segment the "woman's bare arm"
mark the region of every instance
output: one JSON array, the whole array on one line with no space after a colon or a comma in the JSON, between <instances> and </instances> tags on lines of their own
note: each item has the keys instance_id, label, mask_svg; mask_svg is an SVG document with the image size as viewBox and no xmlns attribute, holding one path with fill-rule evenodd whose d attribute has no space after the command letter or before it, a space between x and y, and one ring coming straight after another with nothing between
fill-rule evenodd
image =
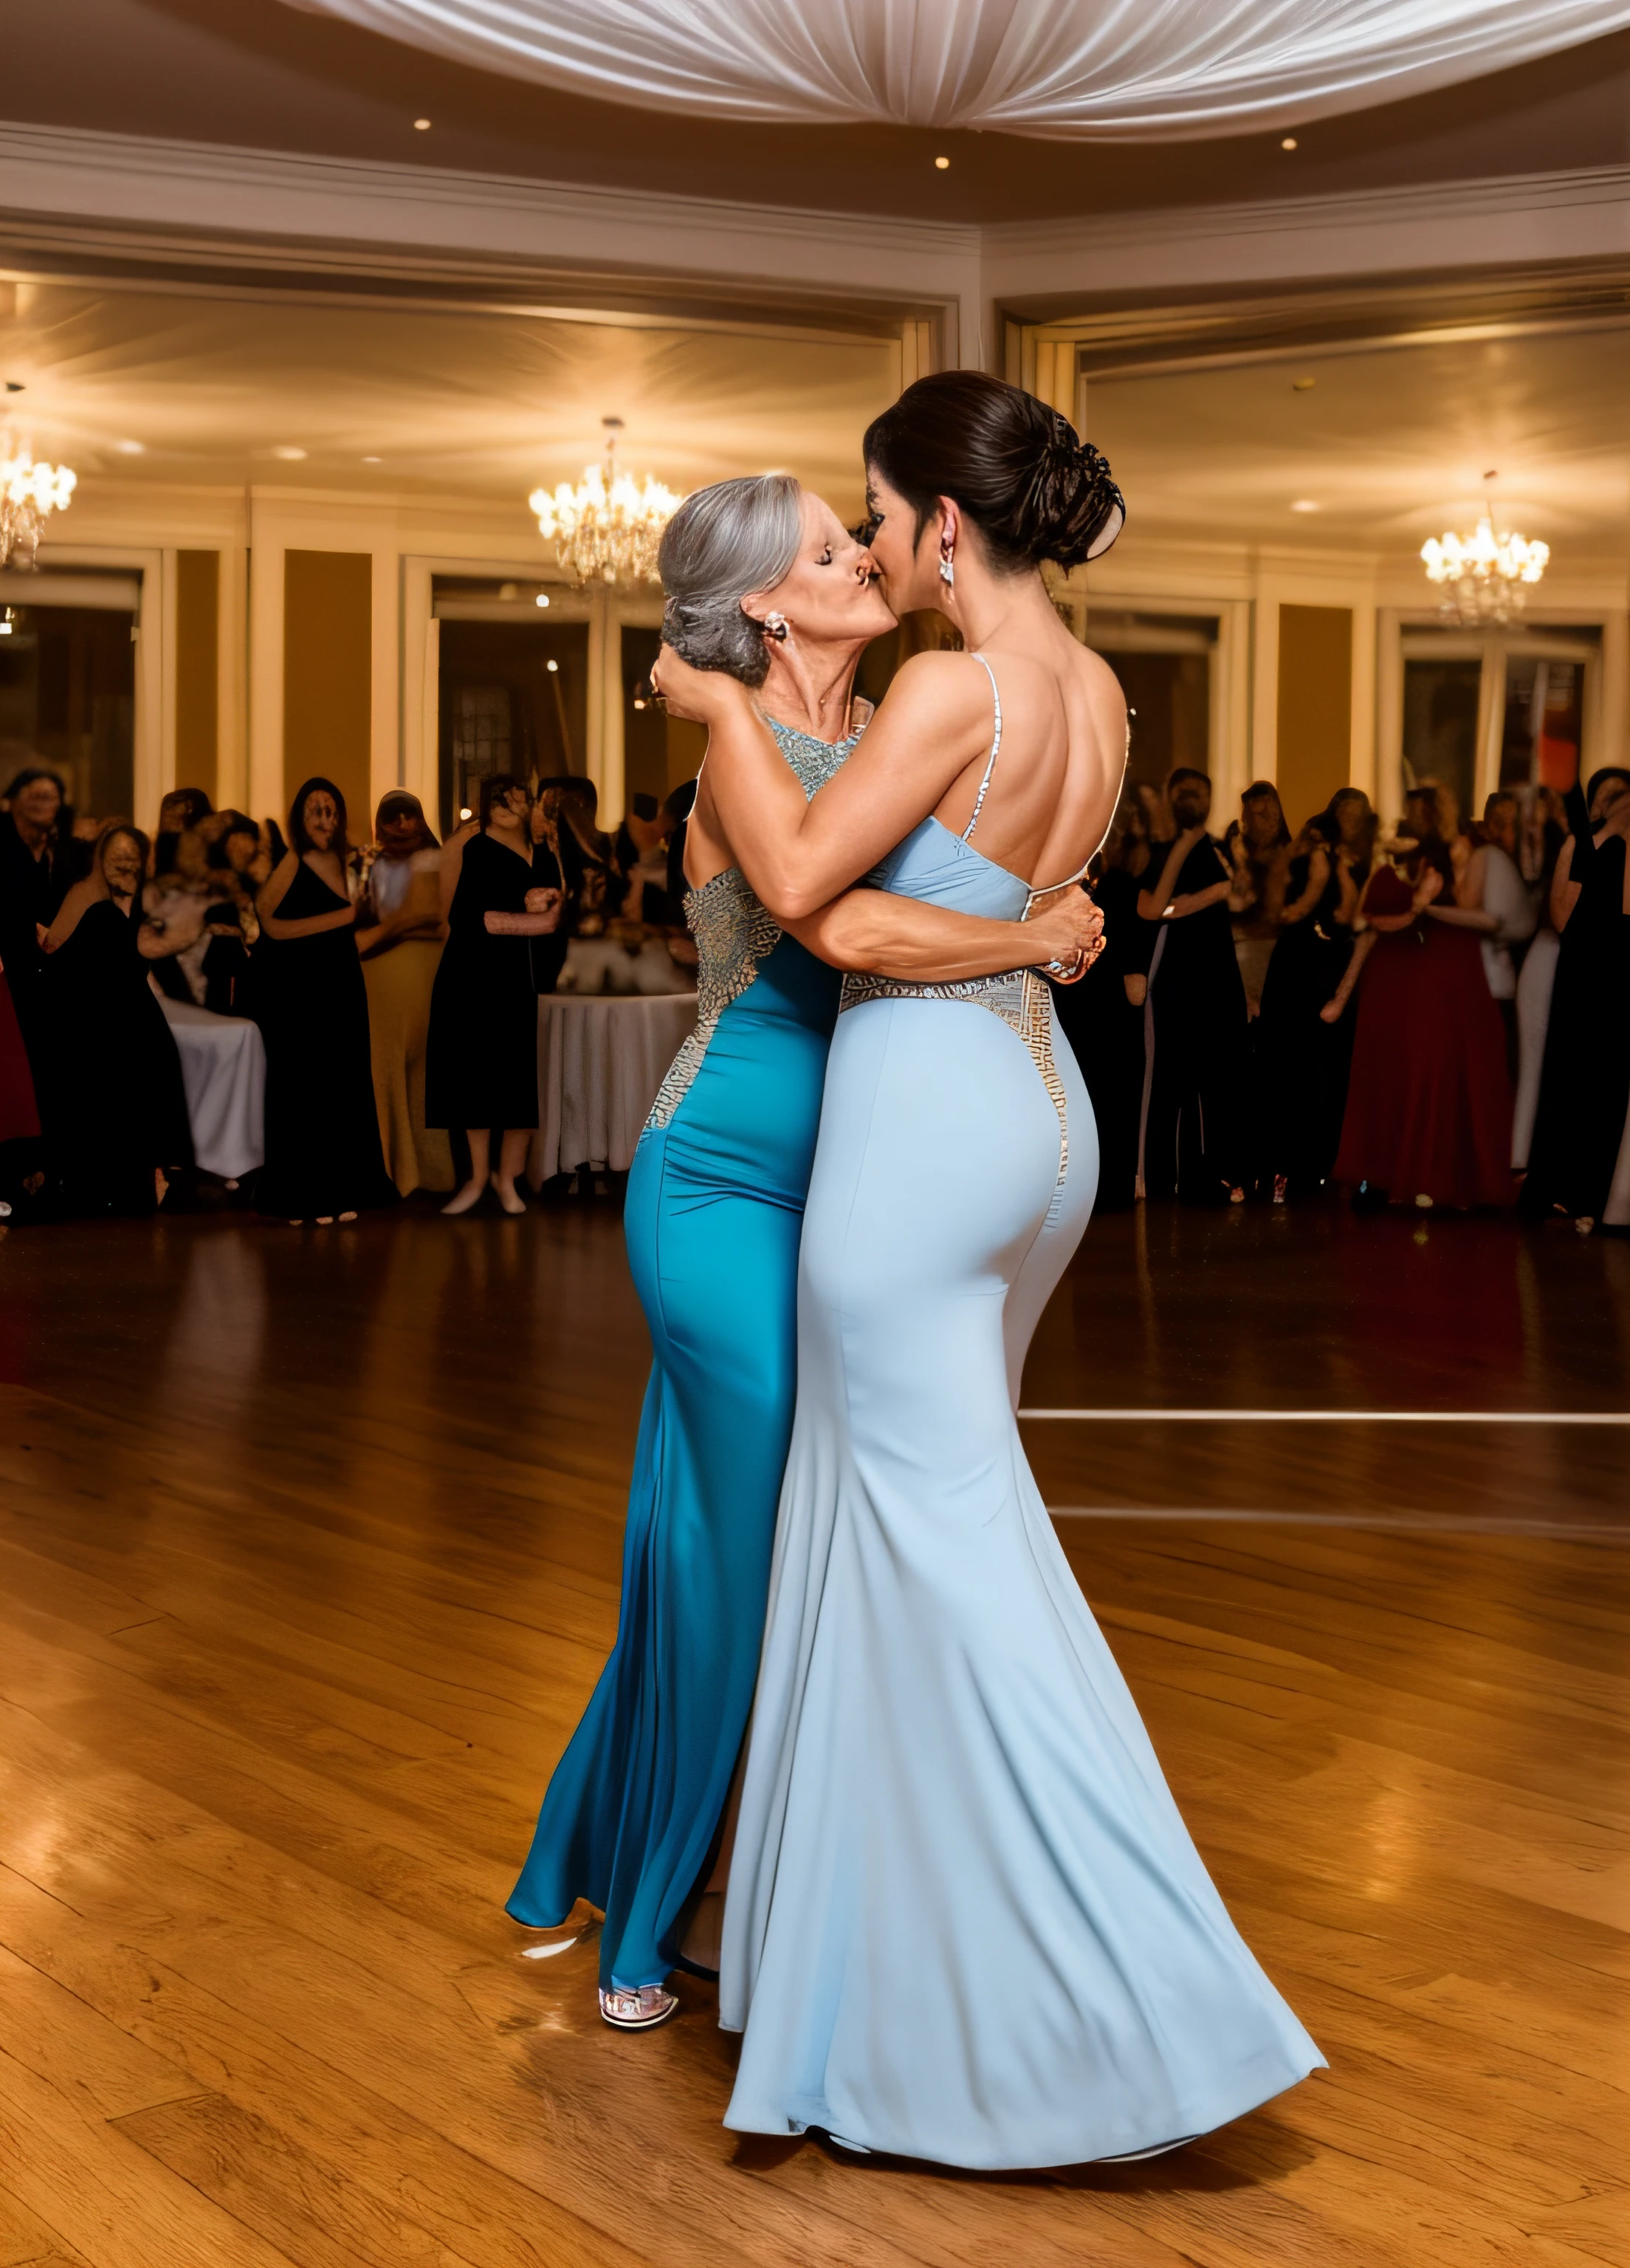
<instances>
[{"instance_id":1,"label":"woman's bare arm","mask_svg":"<svg viewBox=\"0 0 1630 2268\"><path fill-rule=\"evenodd\" d=\"M1331 998L1319 1012L1322 1020L1330 1024L1338 1021L1347 1006L1369 954L1374 948L1377 932L1372 929L1366 931L1357 940L1341 980Z\"/></svg>"},{"instance_id":2,"label":"woman's bare arm","mask_svg":"<svg viewBox=\"0 0 1630 2268\"><path fill-rule=\"evenodd\" d=\"M447 838L441 848L439 866L441 920L444 925L449 920L452 901L461 873L465 847L479 829L473 821L466 823Z\"/></svg>"},{"instance_id":3,"label":"woman's bare arm","mask_svg":"<svg viewBox=\"0 0 1630 2268\"><path fill-rule=\"evenodd\" d=\"M1178 874L1188 856L1205 834L1203 827L1186 829L1176 836L1167 850L1165 859L1153 887L1140 891L1136 908L1141 919L1153 922L1166 918L1165 907L1177 903L1172 895ZM1225 880L1220 887L1220 894L1226 895L1229 887Z\"/></svg>"},{"instance_id":4,"label":"woman's bare arm","mask_svg":"<svg viewBox=\"0 0 1630 2268\"><path fill-rule=\"evenodd\" d=\"M365 959L375 957L410 938L433 939L445 937L445 924L441 913L439 875L425 872L413 873L404 902L398 910L356 933L359 954Z\"/></svg>"},{"instance_id":5,"label":"woman's bare arm","mask_svg":"<svg viewBox=\"0 0 1630 2268\"><path fill-rule=\"evenodd\" d=\"M55 953L70 938L84 912L104 895L94 879L88 877L73 885L67 893L54 919L42 938L42 949L48 954Z\"/></svg>"},{"instance_id":6,"label":"woman's bare arm","mask_svg":"<svg viewBox=\"0 0 1630 2268\"><path fill-rule=\"evenodd\" d=\"M782 924L817 956L840 969L869 972L907 982L917 980L955 982L1045 963L1054 958L1068 966L1079 953L1092 960L1101 949L1102 915L1090 899L1077 890L1027 923L980 918L876 889L857 888L843 895L817 914Z\"/></svg>"},{"instance_id":7,"label":"woman's bare arm","mask_svg":"<svg viewBox=\"0 0 1630 2268\"><path fill-rule=\"evenodd\" d=\"M1317 850L1310 854L1308 880L1303 891L1293 901L1284 903L1282 883L1277 917L1284 926L1298 924L1312 912L1323 894L1329 878L1330 864L1327 853Z\"/></svg>"},{"instance_id":8,"label":"woman's bare arm","mask_svg":"<svg viewBox=\"0 0 1630 2268\"><path fill-rule=\"evenodd\" d=\"M988 748L991 718L989 681L969 656L921 653L905 663L855 753L815 798L807 800L746 688L718 673L692 671L664 646L658 666L662 689L678 712L699 717L709 728L708 765L715 800L729 815L731 846L747 880L767 909L782 922L816 914L870 870L939 805L958 777Z\"/></svg>"},{"instance_id":9,"label":"woman's bare arm","mask_svg":"<svg viewBox=\"0 0 1630 2268\"><path fill-rule=\"evenodd\" d=\"M278 919L275 909L284 900L302 862L297 853L290 851L274 872L261 893L256 909L262 931L275 940L288 941L309 938L354 924L355 909L349 904L327 914L290 920Z\"/></svg>"}]
</instances>

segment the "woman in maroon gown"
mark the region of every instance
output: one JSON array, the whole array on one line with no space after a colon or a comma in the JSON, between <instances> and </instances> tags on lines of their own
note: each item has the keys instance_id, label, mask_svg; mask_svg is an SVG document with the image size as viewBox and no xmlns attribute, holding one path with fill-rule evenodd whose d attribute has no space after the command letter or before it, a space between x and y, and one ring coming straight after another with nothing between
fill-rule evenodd
<instances>
[{"instance_id":1,"label":"woman in maroon gown","mask_svg":"<svg viewBox=\"0 0 1630 2268\"><path fill-rule=\"evenodd\" d=\"M1509 1205L1516 1194L1509 1162L1513 1101L1502 1020L1484 973L1478 936L1494 918L1456 902L1452 861L1447 845L1436 841L1421 843L1409 855L1414 880L1383 864L1367 884L1360 909L1365 927L1340 985L1322 1014L1333 1023L1344 1012L1355 985L1359 994L1352 1066L1335 1176L1356 1186L1355 1203L1377 1205L1391 1200L1462 1208Z\"/></svg>"}]
</instances>

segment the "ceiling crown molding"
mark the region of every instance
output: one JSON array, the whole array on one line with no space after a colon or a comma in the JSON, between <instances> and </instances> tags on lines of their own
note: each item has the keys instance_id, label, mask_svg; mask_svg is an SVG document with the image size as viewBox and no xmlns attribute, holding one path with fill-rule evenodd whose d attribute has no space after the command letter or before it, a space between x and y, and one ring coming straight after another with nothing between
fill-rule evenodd
<instances>
[{"instance_id":1,"label":"ceiling crown molding","mask_svg":"<svg viewBox=\"0 0 1630 2268\"><path fill-rule=\"evenodd\" d=\"M1112 293L1223 284L1603 258L1630 253L1630 166L1614 166L1552 173L1522 174L1288 199L1103 215L1036 224L998 224L982 232L988 287L1006 304L1083 291Z\"/></svg>"},{"instance_id":2,"label":"ceiling crown molding","mask_svg":"<svg viewBox=\"0 0 1630 2268\"><path fill-rule=\"evenodd\" d=\"M977 227L895 218L855 220L855 216L541 181L515 177L0 122L0 210L16 216L118 221L121 224L387 245L539 261L599 271L629 269L836 285L853 294L899 294L914 277L912 298L943 298L976 290L980 238Z\"/></svg>"}]
</instances>

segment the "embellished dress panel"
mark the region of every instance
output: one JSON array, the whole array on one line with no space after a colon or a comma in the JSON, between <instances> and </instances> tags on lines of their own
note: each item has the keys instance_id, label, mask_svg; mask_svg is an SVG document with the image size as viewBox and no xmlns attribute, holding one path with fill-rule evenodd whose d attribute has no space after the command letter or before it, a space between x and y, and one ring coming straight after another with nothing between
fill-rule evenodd
<instances>
[{"instance_id":1,"label":"embellished dress panel","mask_svg":"<svg viewBox=\"0 0 1630 2268\"><path fill-rule=\"evenodd\" d=\"M532 1926L562 1922L580 1896L602 1910L601 1982L632 1987L658 1981L682 1961L680 1941L709 1870L750 1708L762 1631L775 1511L795 1401L797 1255L841 980L776 924L734 868L687 894L685 910L698 947L698 1021L663 1085L630 1170L624 1216L628 1259L654 1347L628 1504L618 1638L584 1717L549 1783L531 1852L508 1910ZM859 735L832 746L774 725L782 755L811 796L850 754Z\"/></svg>"}]
</instances>

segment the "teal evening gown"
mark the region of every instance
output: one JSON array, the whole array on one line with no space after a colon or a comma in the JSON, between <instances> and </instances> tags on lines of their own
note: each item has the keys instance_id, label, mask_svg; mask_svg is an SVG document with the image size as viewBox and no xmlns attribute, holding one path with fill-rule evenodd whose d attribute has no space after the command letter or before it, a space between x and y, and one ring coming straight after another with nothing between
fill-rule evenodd
<instances>
[{"instance_id":1,"label":"teal evening gown","mask_svg":"<svg viewBox=\"0 0 1630 2268\"><path fill-rule=\"evenodd\" d=\"M776 924L735 867L687 895L686 912L698 946L699 1021L664 1081L629 1171L625 1212L626 1248L654 1347L628 1508L619 1636L581 1722L554 1771L509 1913L529 1927L559 1925L581 1896L604 1911L600 1983L630 1989L660 1982L679 1962L679 1943L710 1860L753 1701L780 1488L795 1403L797 1271L800 1229L841 980ZM837 771L860 736L831 745L771 723L782 753L810 796Z\"/></svg>"},{"instance_id":2,"label":"teal evening gown","mask_svg":"<svg viewBox=\"0 0 1630 2268\"><path fill-rule=\"evenodd\" d=\"M1014 1412L1028 1340L1086 1225L1097 1180L1097 1141L1088 1094L1039 976L1029 972L940 986L849 976L832 1048L799 1264L797 1409L779 1513L764 1648L723 1927L721 2022L745 2034L727 2125L775 2135L817 2127L857 2147L979 2169L1053 2166L1154 2151L1234 2118L1300 2080L1323 2058L1240 1939L1185 1828L1126 1684L1074 1579L1024 1458ZM892 891L996 919L1024 917L1028 886L930 818L892 852L873 880Z\"/></svg>"}]
</instances>

